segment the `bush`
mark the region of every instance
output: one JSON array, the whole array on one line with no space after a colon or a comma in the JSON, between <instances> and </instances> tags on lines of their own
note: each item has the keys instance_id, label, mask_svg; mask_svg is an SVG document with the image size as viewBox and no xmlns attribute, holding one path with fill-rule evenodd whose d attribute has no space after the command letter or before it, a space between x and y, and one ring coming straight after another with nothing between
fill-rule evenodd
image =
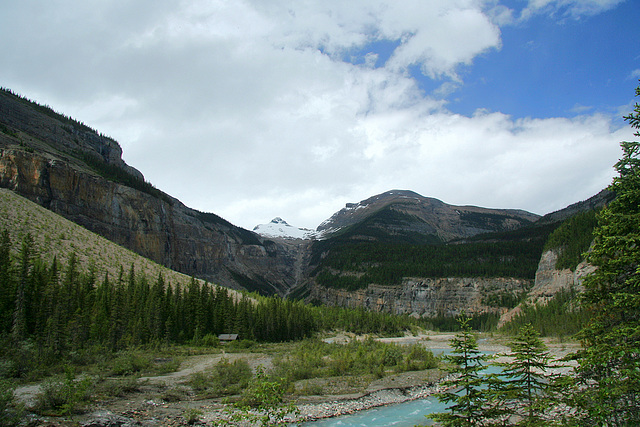
<instances>
[{"instance_id":1,"label":"bush","mask_svg":"<svg viewBox=\"0 0 640 427\"><path fill-rule=\"evenodd\" d=\"M210 370L206 372L198 372L191 375L189 379L188 383L197 394L202 397L212 398L221 396L237 394L246 387L252 375L251 369L245 359L239 359L230 364L228 359L223 358L219 363Z\"/></svg>"},{"instance_id":2,"label":"bush","mask_svg":"<svg viewBox=\"0 0 640 427\"><path fill-rule=\"evenodd\" d=\"M64 379L51 379L42 383L41 390L37 397L36 410L42 413L51 412L57 415L65 415L80 412L84 405L91 397L93 385L91 378L85 376L78 380L76 380L71 368L67 368Z\"/></svg>"},{"instance_id":3,"label":"bush","mask_svg":"<svg viewBox=\"0 0 640 427\"><path fill-rule=\"evenodd\" d=\"M414 344L410 346L409 353L405 356L403 369L407 371L412 371L438 368L439 361L430 350L428 350L419 344Z\"/></svg>"},{"instance_id":4,"label":"bush","mask_svg":"<svg viewBox=\"0 0 640 427\"><path fill-rule=\"evenodd\" d=\"M15 400L14 390L7 381L0 381L0 425L10 427L19 425L24 413L24 406Z\"/></svg>"},{"instance_id":5,"label":"bush","mask_svg":"<svg viewBox=\"0 0 640 427\"><path fill-rule=\"evenodd\" d=\"M137 378L133 377L128 378L118 379L110 379L103 382L98 385L97 386L96 392L107 397L123 397L131 393L138 391L140 389Z\"/></svg>"},{"instance_id":6,"label":"bush","mask_svg":"<svg viewBox=\"0 0 640 427\"><path fill-rule=\"evenodd\" d=\"M151 367L152 363L151 359L147 356L138 353L133 351L126 351L121 353L114 359L110 362L110 369L111 375L122 376L135 374Z\"/></svg>"}]
</instances>

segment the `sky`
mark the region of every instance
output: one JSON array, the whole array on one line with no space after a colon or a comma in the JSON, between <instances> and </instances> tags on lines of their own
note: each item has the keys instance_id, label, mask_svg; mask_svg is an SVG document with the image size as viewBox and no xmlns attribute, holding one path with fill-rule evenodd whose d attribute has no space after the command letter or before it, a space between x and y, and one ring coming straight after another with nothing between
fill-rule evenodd
<instances>
[{"instance_id":1,"label":"sky","mask_svg":"<svg viewBox=\"0 0 640 427\"><path fill-rule=\"evenodd\" d=\"M633 0L161 0L0 0L0 85L72 117L119 141L125 162L141 171L149 182L193 208L216 214L247 230L280 216L292 225L313 229L344 206L393 189L409 190L456 205L522 209L542 215L593 196L611 183L622 140L634 140L633 129L621 118L633 110L640 71L640 2Z\"/></svg>"}]
</instances>

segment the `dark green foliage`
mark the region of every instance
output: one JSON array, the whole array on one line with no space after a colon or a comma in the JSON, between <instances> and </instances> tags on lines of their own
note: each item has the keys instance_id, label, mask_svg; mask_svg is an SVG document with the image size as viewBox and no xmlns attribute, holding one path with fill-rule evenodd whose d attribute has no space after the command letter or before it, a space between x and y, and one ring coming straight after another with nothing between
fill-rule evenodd
<instances>
[{"instance_id":1,"label":"dark green foliage","mask_svg":"<svg viewBox=\"0 0 640 427\"><path fill-rule=\"evenodd\" d=\"M447 407L448 412L432 414L428 416L444 426L479 426L483 425L482 421L487 417L490 406L488 402L489 396L488 391L483 387L485 383L480 371L484 368L489 357L478 350L478 345L470 327L468 318L461 316L459 322L461 330L451 341L452 352L443 359L450 364L449 371L456 376L440 384L448 388L436 395L440 401L451 405Z\"/></svg>"},{"instance_id":2,"label":"dark green foliage","mask_svg":"<svg viewBox=\"0 0 640 427\"><path fill-rule=\"evenodd\" d=\"M491 293L482 297L482 304L486 305L490 307L498 307L513 308L517 306L527 295L527 291L517 292L504 291L497 293Z\"/></svg>"},{"instance_id":3,"label":"dark green foliage","mask_svg":"<svg viewBox=\"0 0 640 427\"><path fill-rule=\"evenodd\" d=\"M24 411L23 405L17 401L14 394L14 390L8 382L0 379L0 426L11 427L20 425Z\"/></svg>"},{"instance_id":4,"label":"dark green foliage","mask_svg":"<svg viewBox=\"0 0 640 427\"><path fill-rule=\"evenodd\" d=\"M544 343L540 340L538 332L529 324L522 327L514 338L509 342L511 361L494 364L503 368L495 382L489 381L490 387L495 393L492 398L499 401L498 417L504 420L513 419L521 420L514 425L531 426L548 426L548 421L544 415L545 411L552 403L551 399L553 382L546 372L551 366L551 358Z\"/></svg>"},{"instance_id":5,"label":"dark green foliage","mask_svg":"<svg viewBox=\"0 0 640 427\"><path fill-rule=\"evenodd\" d=\"M549 250L554 249L559 251L556 268L561 269L567 268L574 270L580 262L584 261L584 254L589 248L593 240L593 230L597 224L596 215L596 211L592 210L577 214L563 222L555 231L551 233L545 246L545 250Z\"/></svg>"},{"instance_id":6,"label":"dark green foliage","mask_svg":"<svg viewBox=\"0 0 640 427\"><path fill-rule=\"evenodd\" d=\"M127 274L122 267L117 278L113 279L106 275L99 281L100 273L92 270L82 271L73 254L66 266L60 267L55 259L48 265L34 252L32 239L26 235L14 260L9 254L10 243L5 232L0 242L0 302L2 310L0 314L0 374L5 377L36 378L43 372L67 363L78 364L94 363L97 356L106 351L114 356L109 369L112 375L128 375L145 371L152 367L149 358L131 349L137 346L155 346L178 343L210 347L221 333L238 333L241 339L230 346L229 350L244 343L292 341L308 337L320 330L340 329L360 333L396 334L417 324L415 319L365 311L311 306L301 302L272 297L232 297L227 289L192 280L182 285L168 285L160 275L154 282L131 268Z\"/></svg>"},{"instance_id":7,"label":"dark green foliage","mask_svg":"<svg viewBox=\"0 0 640 427\"><path fill-rule=\"evenodd\" d=\"M608 425L623 426L640 425L640 338L640 142L621 142L623 156L615 166L618 175L609 188L617 197L597 215L598 225L595 231L595 243L587 259L598 269L585 279L584 304L594 311L594 315L579 335L585 345L577 355L579 366L577 370L579 390L576 394L577 404L585 410L583 425ZM640 104L635 104L634 112L625 118L635 130L635 136L640 137ZM640 97L640 85L635 94Z\"/></svg>"},{"instance_id":8,"label":"dark green foliage","mask_svg":"<svg viewBox=\"0 0 640 427\"><path fill-rule=\"evenodd\" d=\"M528 304L522 305L522 312L516 316L509 322L504 325L500 330L507 334L517 334L520 329L529 323L543 336L549 336L570 337L578 333L588 320L590 316L590 312L577 304L578 298L578 293L573 289L563 289L556 293L554 297L545 304L540 303L535 305Z\"/></svg>"},{"instance_id":9,"label":"dark green foliage","mask_svg":"<svg viewBox=\"0 0 640 427\"><path fill-rule=\"evenodd\" d=\"M482 242L476 243L441 245L417 245L370 242L350 243L335 247L330 250L316 270L316 279L322 286L352 290L363 288L372 283L383 285L396 285L401 283L404 277L509 277L530 279L534 277L542 250L542 239L533 241L506 241L498 243Z\"/></svg>"},{"instance_id":10,"label":"dark green foliage","mask_svg":"<svg viewBox=\"0 0 640 427\"><path fill-rule=\"evenodd\" d=\"M84 377L76 379L71 368L67 368L64 378L55 378L47 380L41 384L41 390L37 397L36 408L37 412L49 414L50 413L57 415L65 415L78 412L89 402L93 391L93 385L92 380L88 377Z\"/></svg>"},{"instance_id":11,"label":"dark green foliage","mask_svg":"<svg viewBox=\"0 0 640 427\"><path fill-rule=\"evenodd\" d=\"M476 331L486 332L491 331L496 329L500 316L498 313L485 312L487 313L476 314L468 319L468 323L471 328ZM432 330L441 331L460 331L460 325L457 317L451 316L437 316L435 317L427 318L423 319L425 327Z\"/></svg>"}]
</instances>

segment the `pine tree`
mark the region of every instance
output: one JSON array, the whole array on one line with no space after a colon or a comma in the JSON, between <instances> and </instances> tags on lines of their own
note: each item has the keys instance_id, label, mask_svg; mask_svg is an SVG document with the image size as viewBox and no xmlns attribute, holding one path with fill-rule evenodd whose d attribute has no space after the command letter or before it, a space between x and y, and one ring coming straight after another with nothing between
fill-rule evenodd
<instances>
[{"instance_id":1,"label":"pine tree","mask_svg":"<svg viewBox=\"0 0 640 427\"><path fill-rule=\"evenodd\" d=\"M463 315L457 320L462 330L451 339L452 353L444 357L445 361L451 364L450 372L456 376L441 383L448 389L435 395L443 403L453 403L448 408L449 412L432 414L428 416L438 422L443 426L469 427L474 426L482 426L490 408L488 400L488 392L483 386L485 382L480 371L484 369L489 356L479 351L477 342L469 324L470 319Z\"/></svg>"},{"instance_id":2,"label":"pine tree","mask_svg":"<svg viewBox=\"0 0 640 427\"><path fill-rule=\"evenodd\" d=\"M582 331L583 348L579 353L578 381L581 388L577 401L586 411L585 424L621 426L628 425L640 425L640 160L640 142L621 142L623 156L615 166L619 175L609 187L617 197L598 214L598 226L594 232L595 242L587 259L598 269L584 281L585 290L584 301L594 312L594 317ZM636 103L633 113L625 117L634 129L640 129L640 105ZM636 96L640 96L640 85L636 90ZM640 132L636 131L635 135L640 137Z\"/></svg>"},{"instance_id":3,"label":"pine tree","mask_svg":"<svg viewBox=\"0 0 640 427\"><path fill-rule=\"evenodd\" d=\"M12 333L14 341L20 341L25 339L27 335L28 302L27 298L29 293L29 288L31 284L31 279L30 275L33 263L32 260L34 243L31 235L27 234L24 238L19 253L19 265L18 282L16 288L13 316Z\"/></svg>"},{"instance_id":4,"label":"pine tree","mask_svg":"<svg viewBox=\"0 0 640 427\"><path fill-rule=\"evenodd\" d=\"M502 380L497 383L497 395L504 405L504 414L516 417L516 425L529 426L545 426L548 422L543 418L544 410L549 406L550 376L545 372L551 367L550 363L551 359L546 346L539 338L539 333L529 324L522 327L516 337L508 344L511 350L512 361L494 364L504 369L499 376Z\"/></svg>"},{"instance_id":5,"label":"pine tree","mask_svg":"<svg viewBox=\"0 0 640 427\"><path fill-rule=\"evenodd\" d=\"M11 242L8 230L4 229L0 238L0 333L9 332L11 328L12 323L13 305L16 292L14 282L14 278L10 253Z\"/></svg>"}]
</instances>

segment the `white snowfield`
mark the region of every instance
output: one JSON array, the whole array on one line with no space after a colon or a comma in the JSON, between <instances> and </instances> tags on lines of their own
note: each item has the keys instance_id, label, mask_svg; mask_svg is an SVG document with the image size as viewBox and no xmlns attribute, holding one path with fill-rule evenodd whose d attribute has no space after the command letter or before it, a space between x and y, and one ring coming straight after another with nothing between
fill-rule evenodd
<instances>
[{"instance_id":1,"label":"white snowfield","mask_svg":"<svg viewBox=\"0 0 640 427\"><path fill-rule=\"evenodd\" d=\"M280 217L276 217L269 224L261 224L254 227L253 231L265 237L276 238L300 239L307 240L319 238L319 233L316 231L308 229L295 227L290 225Z\"/></svg>"}]
</instances>

